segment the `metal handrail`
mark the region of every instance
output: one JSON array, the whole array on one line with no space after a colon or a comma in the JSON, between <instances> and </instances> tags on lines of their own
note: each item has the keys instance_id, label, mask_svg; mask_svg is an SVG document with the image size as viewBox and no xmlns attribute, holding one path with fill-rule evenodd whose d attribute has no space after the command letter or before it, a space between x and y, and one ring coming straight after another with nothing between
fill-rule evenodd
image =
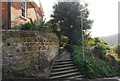
<instances>
[{"instance_id":1,"label":"metal handrail","mask_svg":"<svg viewBox=\"0 0 120 81\"><path fill-rule=\"evenodd\" d=\"M50 74L52 70L52 68L56 60L59 56L61 54L58 53L54 59L53 59L50 70L49 74L49 78L50 78Z\"/></svg>"}]
</instances>

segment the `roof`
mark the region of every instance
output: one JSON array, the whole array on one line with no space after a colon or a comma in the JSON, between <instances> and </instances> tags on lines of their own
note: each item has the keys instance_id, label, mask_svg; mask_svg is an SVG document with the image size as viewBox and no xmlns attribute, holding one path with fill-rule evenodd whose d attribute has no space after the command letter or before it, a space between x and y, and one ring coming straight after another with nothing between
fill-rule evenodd
<instances>
[{"instance_id":1,"label":"roof","mask_svg":"<svg viewBox=\"0 0 120 81\"><path fill-rule=\"evenodd\" d=\"M41 2L40 0L26 0L30 2L31 2L34 7L39 8L41 9L43 16L44 14L44 13Z\"/></svg>"}]
</instances>

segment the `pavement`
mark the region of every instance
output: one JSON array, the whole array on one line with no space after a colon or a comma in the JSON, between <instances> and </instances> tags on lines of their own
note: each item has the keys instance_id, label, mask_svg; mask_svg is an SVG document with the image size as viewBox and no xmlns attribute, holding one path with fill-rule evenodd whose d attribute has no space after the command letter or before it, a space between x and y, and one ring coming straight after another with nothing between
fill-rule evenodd
<instances>
[{"instance_id":1,"label":"pavement","mask_svg":"<svg viewBox=\"0 0 120 81\"><path fill-rule=\"evenodd\" d=\"M59 58L56 60L64 60L71 59L70 53L66 50L64 48L61 52L61 54Z\"/></svg>"}]
</instances>

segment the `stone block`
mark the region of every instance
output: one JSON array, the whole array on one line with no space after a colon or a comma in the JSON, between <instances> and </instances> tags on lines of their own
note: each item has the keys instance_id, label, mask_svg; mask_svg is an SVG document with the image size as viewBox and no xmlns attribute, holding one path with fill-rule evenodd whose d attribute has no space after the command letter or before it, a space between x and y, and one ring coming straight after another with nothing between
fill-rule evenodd
<instances>
[{"instance_id":1,"label":"stone block","mask_svg":"<svg viewBox=\"0 0 120 81\"><path fill-rule=\"evenodd\" d=\"M4 70L3 71L3 75L5 75L19 77L18 75L25 75L26 77L29 76L39 77L42 76L46 77L47 75L47 73L43 70L48 67L50 63L49 63L57 54L58 49L59 51L59 42L58 38L54 35L49 33L44 33L36 31L12 31L8 30L10 31L3 31L3 36L2 34L3 39L2 43L3 47L1 48L3 48L2 52L3 56L2 61L3 59L3 66ZM44 75L39 75L41 76L37 75L42 73L42 71Z\"/></svg>"}]
</instances>

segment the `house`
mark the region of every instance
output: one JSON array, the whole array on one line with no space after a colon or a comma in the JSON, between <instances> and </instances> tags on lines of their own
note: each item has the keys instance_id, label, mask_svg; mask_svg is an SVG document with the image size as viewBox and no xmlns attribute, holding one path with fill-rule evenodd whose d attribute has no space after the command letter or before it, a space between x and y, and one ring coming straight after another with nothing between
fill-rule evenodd
<instances>
[{"instance_id":1,"label":"house","mask_svg":"<svg viewBox=\"0 0 120 81\"><path fill-rule=\"evenodd\" d=\"M16 25L23 24L27 22L29 22L29 18L31 18L33 21L37 19L37 18L41 19L43 16L44 15L43 8L42 8L40 0L14 0L18 2L11 1L13 2L0 2L2 5L2 18L0 19L2 22L2 29L11 29L15 27Z\"/></svg>"}]
</instances>

